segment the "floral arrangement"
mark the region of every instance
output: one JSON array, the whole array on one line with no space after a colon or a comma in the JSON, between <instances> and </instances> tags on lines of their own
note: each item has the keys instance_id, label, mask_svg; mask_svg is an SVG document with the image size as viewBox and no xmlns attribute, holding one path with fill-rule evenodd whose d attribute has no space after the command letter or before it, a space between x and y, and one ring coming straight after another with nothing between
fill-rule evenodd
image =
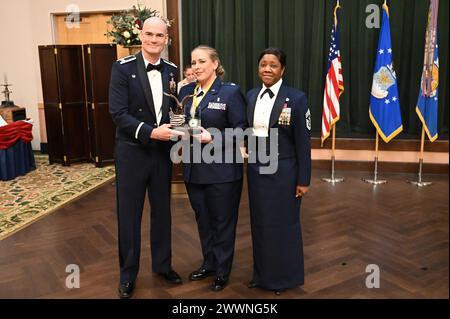
<instances>
[{"instance_id":1,"label":"floral arrangement","mask_svg":"<svg viewBox=\"0 0 450 319\"><path fill-rule=\"evenodd\" d=\"M138 3L138 6L134 5L130 10L120 12L119 14L112 15L111 19L107 21L107 24L113 28L108 27L108 31L105 35L109 38L111 37L113 43L127 47L134 45L141 45L141 42L139 38L140 31L142 28L144 21L148 18L158 16L158 11L145 7ZM163 18L162 19L170 26L170 22Z\"/></svg>"}]
</instances>

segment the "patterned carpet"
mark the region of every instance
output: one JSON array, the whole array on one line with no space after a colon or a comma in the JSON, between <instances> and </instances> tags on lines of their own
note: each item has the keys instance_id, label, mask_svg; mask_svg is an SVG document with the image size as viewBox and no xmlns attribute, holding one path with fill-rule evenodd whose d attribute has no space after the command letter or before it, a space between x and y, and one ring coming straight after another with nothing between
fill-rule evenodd
<instances>
[{"instance_id":1,"label":"patterned carpet","mask_svg":"<svg viewBox=\"0 0 450 319\"><path fill-rule=\"evenodd\" d=\"M11 181L0 181L0 240L29 225L40 218L45 216L63 205L83 195L97 187L115 178L115 173L114 166L109 166L102 168L96 168L92 163L74 164L70 166L63 166L59 164L49 164L47 155L35 155L36 165L36 170L30 172Z\"/></svg>"}]
</instances>

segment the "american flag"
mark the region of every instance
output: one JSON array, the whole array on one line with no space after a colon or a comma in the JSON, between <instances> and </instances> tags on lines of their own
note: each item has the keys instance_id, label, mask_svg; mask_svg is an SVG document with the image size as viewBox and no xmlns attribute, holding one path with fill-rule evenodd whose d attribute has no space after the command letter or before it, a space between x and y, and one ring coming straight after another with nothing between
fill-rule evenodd
<instances>
[{"instance_id":1,"label":"american flag","mask_svg":"<svg viewBox=\"0 0 450 319\"><path fill-rule=\"evenodd\" d=\"M338 11L340 7L338 3L334 10L334 23L332 27L331 38L328 60L327 74L325 84L323 108L322 121L322 127L321 140L322 144L329 135L332 127L339 119L340 113L339 98L344 90L339 44L339 30L338 21L339 15Z\"/></svg>"}]
</instances>

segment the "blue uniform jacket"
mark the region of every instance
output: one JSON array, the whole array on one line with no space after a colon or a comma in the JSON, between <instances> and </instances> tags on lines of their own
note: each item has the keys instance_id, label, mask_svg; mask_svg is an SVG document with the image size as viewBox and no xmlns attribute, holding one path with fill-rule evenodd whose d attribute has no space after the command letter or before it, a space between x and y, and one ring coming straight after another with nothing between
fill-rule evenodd
<instances>
[{"instance_id":1,"label":"blue uniform jacket","mask_svg":"<svg viewBox=\"0 0 450 319\"><path fill-rule=\"evenodd\" d=\"M270 117L269 128L278 128L278 159L296 158L297 162L297 185L307 186L310 184L311 172L311 153L310 134L311 124L310 113L308 108L306 95L300 91L282 84L275 101ZM257 98L261 88L256 88L251 90L247 94L247 98L248 104L247 111L248 123L253 128L254 115ZM283 108L291 108L291 118L289 124L280 122L280 117ZM267 146L271 142L267 138ZM255 150L247 150L251 152Z\"/></svg>"},{"instance_id":2,"label":"blue uniform jacket","mask_svg":"<svg viewBox=\"0 0 450 319\"><path fill-rule=\"evenodd\" d=\"M221 144L216 146L222 149L223 159L225 151L225 128L240 128L245 129L247 126L246 109L246 103L243 95L240 90L239 86L233 83L223 83L218 76L209 90L203 98L197 108L197 114L199 114L201 121L201 126L206 129L211 128L215 128L221 131L222 135ZM238 163L204 163L202 159L202 163L184 163L184 179L186 182L202 184L209 184L230 182L242 179L243 174L242 169L242 164ZM192 83L181 88L179 95L180 101L187 95L193 94L196 83ZM185 112L189 119L190 110L192 106L192 97L186 103ZM218 143L213 140L212 143Z\"/></svg>"},{"instance_id":3,"label":"blue uniform jacket","mask_svg":"<svg viewBox=\"0 0 450 319\"><path fill-rule=\"evenodd\" d=\"M116 127L116 139L133 143L140 144L147 147L161 145L164 143L168 146L171 144L161 141L151 140L150 136L153 129L158 126L156 119L152 94L142 53L141 52L133 56L129 56L113 63L109 91L109 110ZM170 93L169 86L171 81L178 82L178 71L175 65L161 58L163 66L161 71L163 88L164 92ZM162 106L162 116L160 124L169 123L169 110L176 107L175 101L171 98L164 95ZM135 134L138 127L142 122L144 123L141 127L138 134L138 139L135 138Z\"/></svg>"}]
</instances>

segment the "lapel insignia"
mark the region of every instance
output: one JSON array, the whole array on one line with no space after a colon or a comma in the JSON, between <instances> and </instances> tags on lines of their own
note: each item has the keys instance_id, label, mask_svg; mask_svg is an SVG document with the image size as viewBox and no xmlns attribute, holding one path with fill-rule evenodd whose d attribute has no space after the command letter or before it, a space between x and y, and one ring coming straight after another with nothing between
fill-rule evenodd
<instances>
[{"instance_id":1,"label":"lapel insignia","mask_svg":"<svg viewBox=\"0 0 450 319\"><path fill-rule=\"evenodd\" d=\"M177 92L177 85L174 79L174 75L175 74L171 73L168 75L170 76L169 87L171 93L174 94Z\"/></svg>"},{"instance_id":2,"label":"lapel insignia","mask_svg":"<svg viewBox=\"0 0 450 319\"><path fill-rule=\"evenodd\" d=\"M134 74L132 74L132 78L136 78L136 75Z\"/></svg>"}]
</instances>

